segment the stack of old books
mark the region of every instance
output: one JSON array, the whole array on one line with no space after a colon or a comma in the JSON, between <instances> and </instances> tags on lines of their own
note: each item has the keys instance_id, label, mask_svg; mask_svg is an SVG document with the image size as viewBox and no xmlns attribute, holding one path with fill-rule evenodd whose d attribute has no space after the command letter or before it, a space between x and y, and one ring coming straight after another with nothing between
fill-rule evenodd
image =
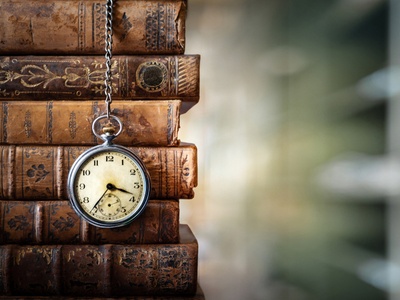
<instances>
[{"instance_id":1,"label":"stack of old books","mask_svg":"<svg viewBox=\"0 0 400 300\"><path fill-rule=\"evenodd\" d=\"M81 152L100 143L91 130L92 121L105 112L104 77L105 1L45 0L0 0L0 177L0 294L2 298L123 297L150 297L168 299L203 299L197 280L198 244L189 227L179 223L179 199L191 199L194 195L193 189L197 183L197 151L195 145L181 143L178 138L180 116L199 101L199 55L184 55L187 0L119 0L114 4L112 78L113 92L112 113L121 119L124 129L116 142L129 148L142 159L151 176L150 200L144 212L128 226L113 229L99 228L89 224L79 217L71 207L66 190L66 184L69 168Z\"/></svg>"}]
</instances>

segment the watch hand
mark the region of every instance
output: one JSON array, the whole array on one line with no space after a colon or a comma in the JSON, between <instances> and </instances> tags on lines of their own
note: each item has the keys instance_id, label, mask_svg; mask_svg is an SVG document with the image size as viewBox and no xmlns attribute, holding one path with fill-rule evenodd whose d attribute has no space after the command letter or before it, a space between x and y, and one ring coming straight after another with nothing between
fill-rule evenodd
<instances>
[{"instance_id":1,"label":"watch hand","mask_svg":"<svg viewBox=\"0 0 400 300\"><path fill-rule=\"evenodd\" d=\"M89 213L93 212L92 211L98 204L107 192L109 189L107 184L107 189L106 190L95 204L92 209L91 209Z\"/></svg>"},{"instance_id":2,"label":"watch hand","mask_svg":"<svg viewBox=\"0 0 400 300\"><path fill-rule=\"evenodd\" d=\"M113 184L109 183L108 185L107 183L107 188L111 190L118 190L125 193L132 194L132 195L134 194L130 192L120 188L115 187Z\"/></svg>"}]
</instances>

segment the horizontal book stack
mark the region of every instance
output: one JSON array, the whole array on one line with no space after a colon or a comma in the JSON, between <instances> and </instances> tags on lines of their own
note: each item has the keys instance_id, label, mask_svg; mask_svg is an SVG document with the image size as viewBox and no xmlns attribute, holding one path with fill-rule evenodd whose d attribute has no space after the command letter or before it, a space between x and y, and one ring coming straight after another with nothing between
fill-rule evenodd
<instances>
[{"instance_id":1,"label":"horizontal book stack","mask_svg":"<svg viewBox=\"0 0 400 300\"><path fill-rule=\"evenodd\" d=\"M92 121L106 112L104 79L106 68L104 55L105 41L105 1L83 0L0 0L0 293L0 299L66 299L73 298L176 299L205 299L197 280L198 244L190 228L179 221L179 199L192 199L197 182L197 148L194 144L180 142L178 135L181 116L199 101L199 55L185 55L185 24L187 9L187 0L115 0L113 17L112 100L112 113L122 121L124 128L116 143L123 145L139 156L150 174L151 188L149 201L143 213L129 225L112 229L93 226L78 216L68 200L66 184L69 170L77 157L87 149L102 143L92 132Z\"/></svg>"}]
</instances>

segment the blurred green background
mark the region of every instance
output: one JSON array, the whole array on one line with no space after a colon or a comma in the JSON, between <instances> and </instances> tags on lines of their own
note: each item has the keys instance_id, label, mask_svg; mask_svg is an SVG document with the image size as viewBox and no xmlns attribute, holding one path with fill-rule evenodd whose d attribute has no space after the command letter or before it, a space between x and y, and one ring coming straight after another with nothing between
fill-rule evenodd
<instances>
[{"instance_id":1,"label":"blurred green background","mask_svg":"<svg viewBox=\"0 0 400 300\"><path fill-rule=\"evenodd\" d=\"M199 241L199 281L208 300L232 300L309 300L396 300L400 299L400 242L397 232L400 227L400 137L400 106L398 102L400 86L400 0L189 0L189 9L187 24L187 54L201 54L201 101L181 118L181 141L196 143L199 154L199 183L194 200L181 201L181 221L190 225Z\"/></svg>"}]
</instances>

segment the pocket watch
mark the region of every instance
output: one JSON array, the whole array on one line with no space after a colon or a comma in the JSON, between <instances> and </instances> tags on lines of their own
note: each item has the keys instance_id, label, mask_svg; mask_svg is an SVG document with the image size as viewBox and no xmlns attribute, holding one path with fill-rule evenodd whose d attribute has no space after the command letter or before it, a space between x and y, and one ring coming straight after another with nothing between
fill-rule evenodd
<instances>
[{"instance_id":1,"label":"pocket watch","mask_svg":"<svg viewBox=\"0 0 400 300\"><path fill-rule=\"evenodd\" d=\"M94 130L95 125L98 121L107 116L101 116L93 122L92 126L94 134L104 140L103 144L91 148L82 153L73 164L69 172L67 183L67 190L72 206L78 215L79 215L91 224L99 227L112 228L127 225L135 219L142 213L146 206L148 201L150 190L150 177L143 163L138 156L125 147L119 145L113 144L112 140L121 132L121 128L117 134L113 134L114 129L111 126L104 129L105 133L100 136ZM120 122L116 116L110 117Z\"/></svg>"},{"instance_id":2,"label":"pocket watch","mask_svg":"<svg viewBox=\"0 0 400 300\"><path fill-rule=\"evenodd\" d=\"M95 136L103 140L103 144L90 148L81 154L72 165L67 178L67 190L70 201L77 214L91 224L99 227L112 228L127 225L139 216L146 207L150 192L150 178L145 166L138 156L125 147L113 143L114 139L122 132L123 125L119 118L111 114L112 90L111 73L112 41L112 18L113 0L107 0L106 9L106 22L105 47L106 53L105 92L106 114L97 117L92 124L92 130ZM97 129L102 119L107 119L106 124L103 128L103 134L99 134Z\"/></svg>"}]
</instances>

